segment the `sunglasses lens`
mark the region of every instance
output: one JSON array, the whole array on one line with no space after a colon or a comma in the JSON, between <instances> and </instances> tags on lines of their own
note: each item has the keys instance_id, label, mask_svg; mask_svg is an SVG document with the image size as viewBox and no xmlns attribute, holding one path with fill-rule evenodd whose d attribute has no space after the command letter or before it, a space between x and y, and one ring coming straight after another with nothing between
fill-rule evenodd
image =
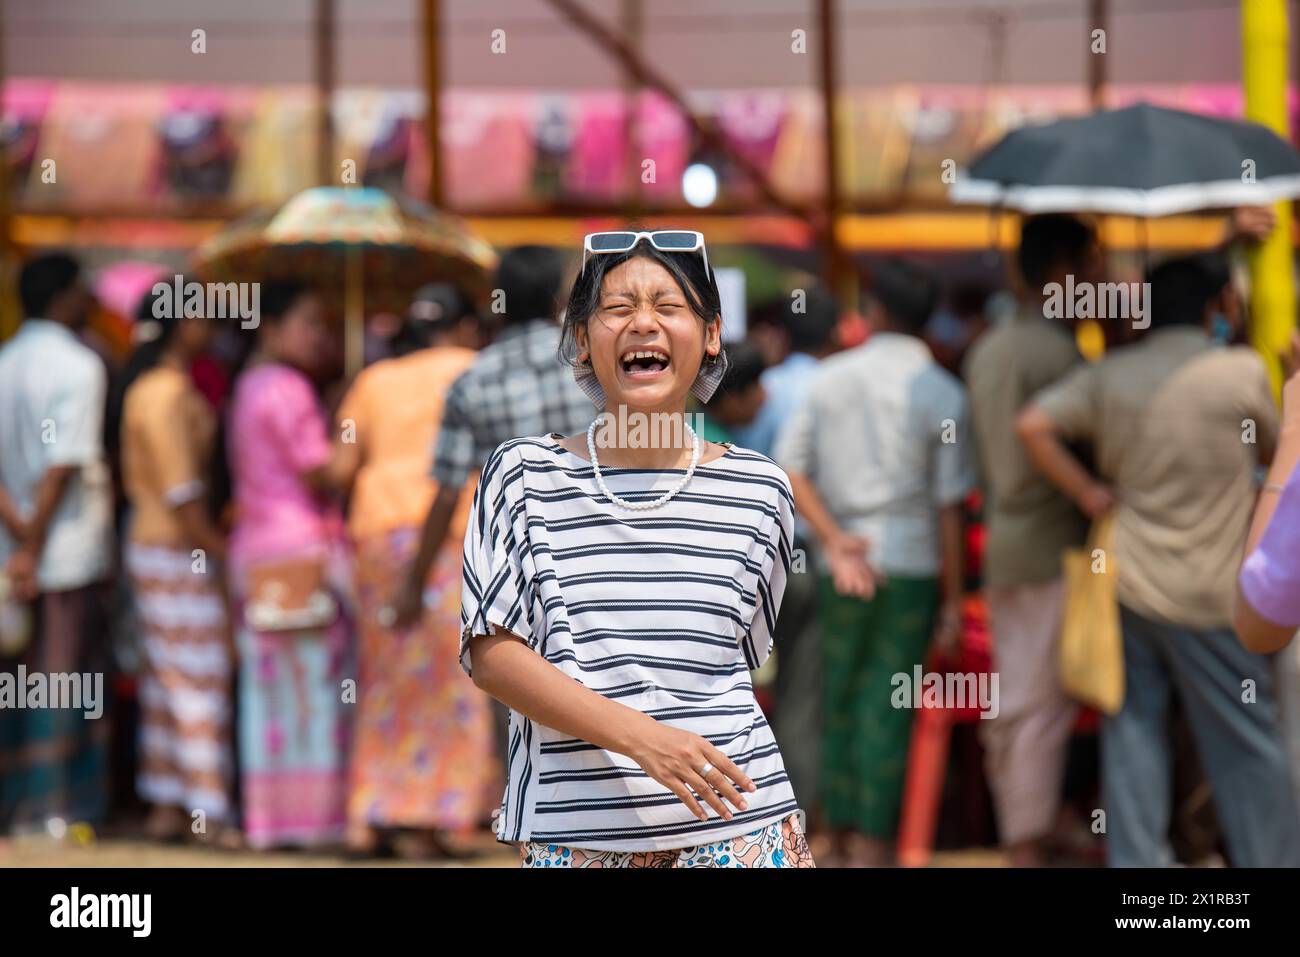
<instances>
[{"instance_id":1,"label":"sunglasses lens","mask_svg":"<svg viewBox=\"0 0 1300 957\"><path fill-rule=\"evenodd\" d=\"M700 244L699 239L696 233L687 231L664 231L653 234L652 240L657 249L668 251L694 251Z\"/></svg>"},{"instance_id":2,"label":"sunglasses lens","mask_svg":"<svg viewBox=\"0 0 1300 957\"><path fill-rule=\"evenodd\" d=\"M590 244L593 251L598 252L611 252L631 249L635 242L635 232L604 232L595 234L590 237Z\"/></svg>"}]
</instances>

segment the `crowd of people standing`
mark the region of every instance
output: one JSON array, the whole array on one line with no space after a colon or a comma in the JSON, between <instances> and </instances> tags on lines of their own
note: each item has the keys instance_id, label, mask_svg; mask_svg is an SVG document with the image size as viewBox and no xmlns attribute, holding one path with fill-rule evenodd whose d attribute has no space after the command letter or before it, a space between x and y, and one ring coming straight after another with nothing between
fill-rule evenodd
<instances>
[{"instance_id":1,"label":"crowd of people standing","mask_svg":"<svg viewBox=\"0 0 1300 957\"><path fill-rule=\"evenodd\" d=\"M139 644L135 781L150 836L259 848L344 845L356 854L454 855L456 836L488 824L514 828L520 740L534 725L501 707L468 673L468 637L495 634L481 582L500 571L484 529L510 528L502 453L516 475L587 474L559 439L585 433L594 416L591 339L557 323L566 258L546 247L507 250L494 279L507 310L487 323L450 284L419 291L384 357L336 393L323 387L330 348L324 299L303 284L263 283L260 324L214 383L194 375L219 331L214 320L167 315L152 296L140 304L134 355L115 373L78 337L92 304L77 261L57 253L33 258L19 277L26 322L0 352L0 561L12 600L35 610L25 646L2 652L6 671L111 673L110 625L127 601ZM901 260L876 264L864 295L865 343L841 348L842 306L823 288L800 289L782 309L778 355L754 338L717 349L711 388L695 391L707 441L720 446L704 476L726 488L726 473L788 475L794 511L771 532L789 552L757 587L779 582L770 630L777 666L771 720L780 754L766 784L773 814L793 798L811 816L819 864L888 865L899 827L914 711L892 701L893 678L962 643L971 494L982 490L986 536L981 565L1001 694L997 717L980 725L1000 838L1013 864L1042 865L1059 816L1066 752L1080 708L1061 688L1055 656L1065 596L1061 553L1084 542L1091 521L1112 516L1127 687L1122 709L1101 721L1101 772L1109 861L1118 865L1171 863L1171 701L1180 700L1212 791L1229 861L1242 865L1300 865L1300 822L1271 655L1296 629L1297 379L1288 380L1280 424L1263 360L1239 342L1245 325L1223 250L1164 263L1150 272L1150 329L1121 329L1100 361L1083 359L1071 328L1043 305L1052 284L1100 282L1103 262L1093 228L1072 216L1042 216L1025 222L1015 263L1020 307L944 367L925 338L943 290L931 270ZM51 820L101 822L109 808L107 727L74 711L0 710L0 831L46 830ZM658 260L690 300L713 285L709 273L678 273L671 254ZM265 607L268 586L309 595L290 615ZM584 263L566 314L595 298ZM527 845L526 862L555 852L555 843ZM562 491L542 485L526 494L558 502Z\"/></svg>"}]
</instances>

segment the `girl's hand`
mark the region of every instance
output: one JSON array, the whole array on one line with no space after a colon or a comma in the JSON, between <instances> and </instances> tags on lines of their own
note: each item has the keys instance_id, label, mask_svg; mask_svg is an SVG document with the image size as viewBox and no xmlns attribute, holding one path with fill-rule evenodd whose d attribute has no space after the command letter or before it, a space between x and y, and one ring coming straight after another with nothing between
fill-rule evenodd
<instances>
[{"instance_id":1,"label":"girl's hand","mask_svg":"<svg viewBox=\"0 0 1300 957\"><path fill-rule=\"evenodd\" d=\"M692 790L704 799L724 819L729 820L734 816L723 802L723 797L739 810L746 810L747 804L737 789L752 792L758 790L753 782L723 753L699 735L656 722L652 723L638 738L637 744L628 755L651 777L668 788L703 822L709 816L692 795ZM707 763L712 765L706 777L700 775Z\"/></svg>"}]
</instances>

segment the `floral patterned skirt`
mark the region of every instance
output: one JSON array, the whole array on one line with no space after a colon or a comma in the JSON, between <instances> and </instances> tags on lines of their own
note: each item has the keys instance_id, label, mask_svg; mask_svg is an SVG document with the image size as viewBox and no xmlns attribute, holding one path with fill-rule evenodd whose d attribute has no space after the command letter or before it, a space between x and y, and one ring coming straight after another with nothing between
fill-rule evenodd
<instances>
[{"instance_id":1,"label":"floral patterned skirt","mask_svg":"<svg viewBox=\"0 0 1300 957\"><path fill-rule=\"evenodd\" d=\"M815 864L796 815L791 815L783 820L746 834L717 842L676 849L642 852L589 850L558 845L527 842L520 844L521 866L525 868L559 867L564 868L594 867L599 868L672 868L695 867L746 868L814 868Z\"/></svg>"},{"instance_id":2,"label":"floral patterned skirt","mask_svg":"<svg viewBox=\"0 0 1300 957\"><path fill-rule=\"evenodd\" d=\"M403 528L356 542L359 613L359 692L355 720L355 743L351 764L348 816L351 822L386 827L433 828L459 832L476 826L501 800L500 764L494 752L492 716L488 697L463 673L458 663L460 628L461 546L443 548L437 558L426 595L430 605L415 628L400 630L379 625L379 613L419 546L419 528Z\"/></svg>"}]
</instances>

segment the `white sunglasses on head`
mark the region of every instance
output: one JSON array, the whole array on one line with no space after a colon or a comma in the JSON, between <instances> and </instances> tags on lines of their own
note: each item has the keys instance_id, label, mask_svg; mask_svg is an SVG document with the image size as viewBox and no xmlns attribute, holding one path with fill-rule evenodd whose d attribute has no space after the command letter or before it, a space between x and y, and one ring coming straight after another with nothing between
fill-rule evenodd
<instances>
[{"instance_id":1,"label":"white sunglasses on head","mask_svg":"<svg viewBox=\"0 0 1300 957\"><path fill-rule=\"evenodd\" d=\"M702 232L686 230L656 230L652 231L610 231L590 233L585 236L582 273L589 257L596 254L629 252L642 240L648 240L652 247L660 252L681 253L699 252L703 258L706 274L710 271Z\"/></svg>"}]
</instances>

